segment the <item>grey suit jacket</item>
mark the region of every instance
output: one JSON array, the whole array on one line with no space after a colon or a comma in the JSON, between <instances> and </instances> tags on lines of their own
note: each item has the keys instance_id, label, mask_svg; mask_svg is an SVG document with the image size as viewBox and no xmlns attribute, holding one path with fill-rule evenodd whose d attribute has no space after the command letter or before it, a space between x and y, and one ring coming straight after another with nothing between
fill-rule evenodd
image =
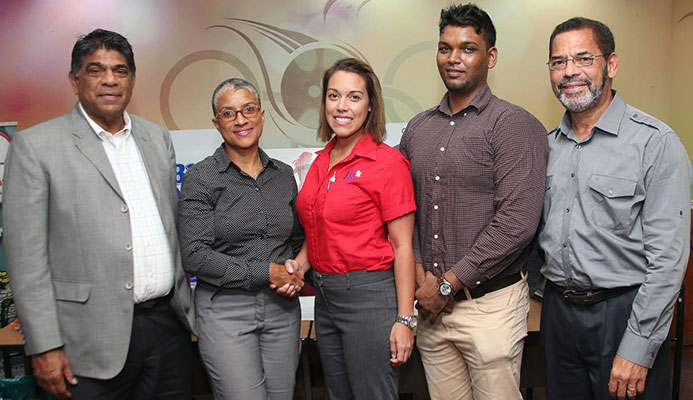
<instances>
[{"instance_id":1,"label":"grey suit jacket","mask_svg":"<svg viewBox=\"0 0 693 400\"><path fill-rule=\"evenodd\" d=\"M126 246L132 239L128 212L120 189L101 142L91 128L76 105L72 112L14 134L6 162L3 201L4 240L7 268L24 337L26 354L32 355L62 346L75 374L100 379L110 379L122 369L128 351L133 317L133 256ZM166 129L131 114L132 131L150 178L153 191L175 260L175 279L172 306L183 323L190 331L194 329L194 310L182 267L175 223L176 208L175 157L169 133Z\"/></svg>"}]
</instances>

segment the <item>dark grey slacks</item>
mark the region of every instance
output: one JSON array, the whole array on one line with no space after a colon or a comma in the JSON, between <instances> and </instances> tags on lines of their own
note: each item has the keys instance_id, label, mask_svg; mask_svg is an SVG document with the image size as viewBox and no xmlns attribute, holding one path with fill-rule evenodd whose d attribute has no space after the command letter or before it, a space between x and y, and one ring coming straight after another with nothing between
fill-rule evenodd
<instances>
[{"instance_id":1,"label":"dark grey slacks","mask_svg":"<svg viewBox=\"0 0 693 400\"><path fill-rule=\"evenodd\" d=\"M344 274L320 274L314 271L313 276L314 285L316 289L315 316L317 341L329 396L331 400L393 400L398 398L398 370L391 365L389 339L391 330L397 314L397 303L393 271L391 267L388 271L360 271Z\"/></svg>"},{"instance_id":2,"label":"dark grey slacks","mask_svg":"<svg viewBox=\"0 0 693 400\"><path fill-rule=\"evenodd\" d=\"M297 299L284 298L267 288L254 292L238 289L225 289L220 291L214 286L202 283L196 287L195 297L197 317L198 342L201 356L209 377L215 399L260 400L293 400L296 370L299 358L300 342L300 305Z\"/></svg>"},{"instance_id":3,"label":"dark grey slacks","mask_svg":"<svg viewBox=\"0 0 693 400\"><path fill-rule=\"evenodd\" d=\"M629 318L634 298L638 291L636 287L618 296L590 305L578 305L567 302L552 286L547 284L544 294L541 319L541 345L544 355L547 383L547 395L550 400L609 400L608 385L612 364ZM645 392L637 399L652 400L670 399L669 340L666 340L657 355L655 361L646 378Z\"/></svg>"}]
</instances>

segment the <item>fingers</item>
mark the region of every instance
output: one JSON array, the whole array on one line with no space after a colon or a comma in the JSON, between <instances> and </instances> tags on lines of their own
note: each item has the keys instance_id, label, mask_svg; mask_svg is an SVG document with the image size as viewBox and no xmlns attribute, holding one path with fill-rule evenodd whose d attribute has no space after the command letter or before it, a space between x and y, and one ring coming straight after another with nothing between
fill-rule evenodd
<instances>
[{"instance_id":1,"label":"fingers","mask_svg":"<svg viewBox=\"0 0 693 400\"><path fill-rule=\"evenodd\" d=\"M36 375L36 380L39 386L54 397L58 399L70 398L72 396L67 389L65 382L62 376L58 378L50 377L40 377Z\"/></svg>"},{"instance_id":2,"label":"fingers","mask_svg":"<svg viewBox=\"0 0 693 400\"><path fill-rule=\"evenodd\" d=\"M77 384L77 380L72 371L71 368L70 364L66 361L64 368L64 375L65 379L68 383L72 385L76 385Z\"/></svg>"},{"instance_id":3,"label":"fingers","mask_svg":"<svg viewBox=\"0 0 693 400\"><path fill-rule=\"evenodd\" d=\"M636 386L637 394L643 394L645 389L645 379L643 378L636 383Z\"/></svg>"},{"instance_id":4,"label":"fingers","mask_svg":"<svg viewBox=\"0 0 693 400\"><path fill-rule=\"evenodd\" d=\"M644 392L647 374L649 370L645 367L629 361L616 354L612 367L608 387L610 396L621 400L630 399L635 399L638 395Z\"/></svg>"},{"instance_id":5,"label":"fingers","mask_svg":"<svg viewBox=\"0 0 693 400\"><path fill-rule=\"evenodd\" d=\"M32 364L36 380L39 385L54 397L60 399L70 398L71 394L67 389L65 382L66 378L73 385L78 383L72 372L68 361L61 349L55 349L32 357Z\"/></svg>"},{"instance_id":6,"label":"fingers","mask_svg":"<svg viewBox=\"0 0 693 400\"><path fill-rule=\"evenodd\" d=\"M455 300L452 298L450 298L444 307L442 311L443 312L447 313L451 313L452 312L455 305Z\"/></svg>"},{"instance_id":7,"label":"fingers","mask_svg":"<svg viewBox=\"0 0 693 400\"><path fill-rule=\"evenodd\" d=\"M284 265L286 269L289 274L292 274L299 269L299 263L295 260L291 259L287 259Z\"/></svg>"},{"instance_id":8,"label":"fingers","mask_svg":"<svg viewBox=\"0 0 693 400\"><path fill-rule=\"evenodd\" d=\"M303 275L298 268L298 262L290 259L286 261L284 265L270 262L269 276L270 284L270 289L275 290L279 287L283 287L287 283L297 288L296 293L300 291L304 284ZM284 295L283 290L280 294Z\"/></svg>"},{"instance_id":9,"label":"fingers","mask_svg":"<svg viewBox=\"0 0 693 400\"><path fill-rule=\"evenodd\" d=\"M390 346L391 358L390 360L393 366L398 366L404 364L409 358L413 349L413 344L414 342L412 330L404 325L396 322L392 328L390 338Z\"/></svg>"},{"instance_id":10,"label":"fingers","mask_svg":"<svg viewBox=\"0 0 693 400\"><path fill-rule=\"evenodd\" d=\"M289 282L298 287L300 291L304 283L304 282L297 274L295 275L290 275L290 279Z\"/></svg>"},{"instance_id":11,"label":"fingers","mask_svg":"<svg viewBox=\"0 0 693 400\"><path fill-rule=\"evenodd\" d=\"M302 287L303 286L293 285L289 283L285 283L282 287L276 289L276 293L282 296L291 298L294 297L298 296L299 293Z\"/></svg>"},{"instance_id":12,"label":"fingers","mask_svg":"<svg viewBox=\"0 0 693 400\"><path fill-rule=\"evenodd\" d=\"M400 360L401 364L405 363L410 357L413 350L413 332L409 328L405 328L410 332L407 333L411 334L411 339L404 342L398 342L398 360Z\"/></svg>"},{"instance_id":13,"label":"fingers","mask_svg":"<svg viewBox=\"0 0 693 400\"><path fill-rule=\"evenodd\" d=\"M645 382L641 380L637 381L614 381L609 383L609 391L611 396L620 400L632 399L636 399L638 395L643 393L645 388ZM613 388L614 394L612 394L612 384Z\"/></svg>"},{"instance_id":14,"label":"fingers","mask_svg":"<svg viewBox=\"0 0 693 400\"><path fill-rule=\"evenodd\" d=\"M611 376L608 385L609 393L612 398L616 398L620 400L624 400L626 395L626 391L627 381L619 378L614 374L614 370L612 368Z\"/></svg>"},{"instance_id":15,"label":"fingers","mask_svg":"<svg viewBox=\"0 0 693 400\"><path fill-rule=\"evenodd\" d=\"M288 283L287 283L282 286L276 289L277 294L288 297L292 294L294 287Z\"/></svg>"},{"instance_id":16,"label":"fingers","mask_svg":"<svg viewBox=\"0 0 693 400\"><path fill-rule=\"evenodd\" d=\"M430 324L433 325L436 323L439 315L439 313L430 312L428 319Z\"/></svg>"}]
</instances>

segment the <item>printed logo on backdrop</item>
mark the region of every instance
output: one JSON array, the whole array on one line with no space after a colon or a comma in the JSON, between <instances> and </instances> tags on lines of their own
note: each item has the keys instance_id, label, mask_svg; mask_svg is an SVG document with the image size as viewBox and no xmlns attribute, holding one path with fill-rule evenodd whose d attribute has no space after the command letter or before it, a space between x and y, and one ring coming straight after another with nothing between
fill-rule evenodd
<instances>
[{"instance_id":1,"label":"printed logo on backdrop","mask_svg":"<svg viewBox=\"0 0 693 400\"><path fill-rule=\"evenodd\" d=\"M289 147L313 147L323 145L316 139L321 92L321 81L324 71L336 61L346 57L354 57L365 61L372 65L381 82L388 122L405 122L424 109L411 94L394 87L395 74L414 56L423 51L436 51L435 41L423 41L407 47L389 61L386 66L372 64L365 53L352 44L341 42L324 41L309 32L301 32L253 20L237 18L223 18L223 22L209 25L205 29L236 39L228 41L230 48L226 50L202 50L183 56L168 72L162 84L160 94L160 106L163 119L170 130L177 130L180 126L172 110L172 89L176 81L187 68L196 63L214 61L226 64L236 69L242 77L255 85L261 93L263 106L266 111L265 130L269 127L287 140ZM346 1L328 0L322 8L320 18L326 25L330 11L340 16L350 12L356 18L375 0L357 1ZM242 59L235 55L250 50L253 55Z\"/></svg>"}]
</instances>

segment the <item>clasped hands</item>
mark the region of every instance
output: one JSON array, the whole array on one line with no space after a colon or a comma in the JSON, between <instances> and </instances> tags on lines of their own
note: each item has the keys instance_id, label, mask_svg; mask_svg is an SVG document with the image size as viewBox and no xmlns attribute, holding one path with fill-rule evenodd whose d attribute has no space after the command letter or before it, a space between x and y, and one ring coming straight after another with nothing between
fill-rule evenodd
<instances>
[{"instance_id":1,"label":"clasped hands","mask_svg":"<svg viewBox=\"0 0 693 400\"><path fill-rule=\"evenodd\" d=\"M270 265L269 277L270 281L270 289L274 290L280 295L291 298L297 296L304 284L304 275L307 270L297 261L289 258L283 265L277 263L271 262Z\"/></svg>"},{"instance_id":2,"label":"clasped hands","mask_svg":"<svg viewBox=\"0 0 693 400\"><path fill-rule=\"evenodd\" d=\"M416 281L416 288L415 297L417 301L416 307L422 320L428 320L430 324L435 324L441 312L449 313L452 312L455 302L452 297L444 297L439 294L438 289L437 277L430 271L423 273L423 269L417 268Z\"/></svg>"}]
</instances>

